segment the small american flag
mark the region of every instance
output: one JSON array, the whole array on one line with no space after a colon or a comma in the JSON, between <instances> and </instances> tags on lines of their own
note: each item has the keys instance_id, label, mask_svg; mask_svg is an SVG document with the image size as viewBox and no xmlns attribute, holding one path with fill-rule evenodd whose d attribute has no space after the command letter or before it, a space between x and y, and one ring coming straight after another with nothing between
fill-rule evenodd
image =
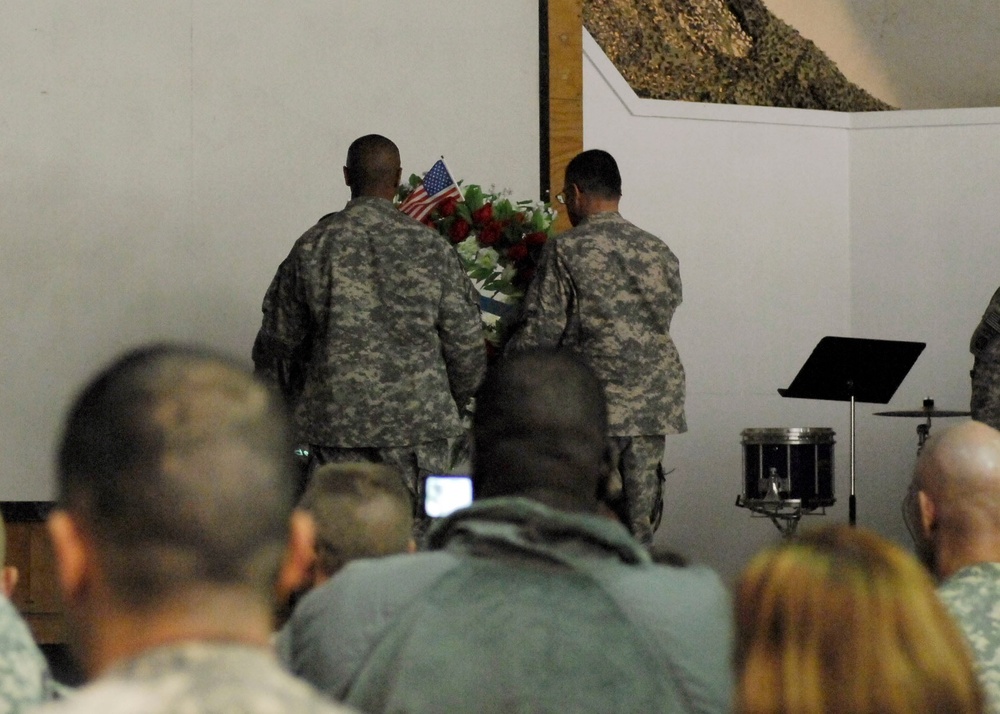
<instances>
[{"instance_id":1,"label":"small american flag","mask_svg":"<svg viewBox=\"0 0 1000 714\"><path fill-rule=\"evenodd\" d=\"M401 211L421 222L440 203L449 198L462 199L462 193L449 172L442 159L437 161L429 171L425 174L422 185L416 188L412 194L399 206Z\"/></svg>"}]
</instances>

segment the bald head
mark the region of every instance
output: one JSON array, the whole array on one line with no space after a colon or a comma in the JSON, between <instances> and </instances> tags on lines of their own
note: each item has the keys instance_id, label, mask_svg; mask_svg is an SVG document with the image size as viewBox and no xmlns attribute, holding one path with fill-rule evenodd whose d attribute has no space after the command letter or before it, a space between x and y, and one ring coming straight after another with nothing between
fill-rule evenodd
<instances>
[{"instance_id":1,"label":"bald head","mask_svg":"<svg viewBox=\"0 0 1000 714\"><path fill-rule=\"evenodd\" d=\"M962 567L978 562L1000 562L1000 432L980 422L970 421L940 432L927 441L918 460L915 474L924 537L930 541L934 551L939 575L945 578Z\"/></svg>"},{"instance_id":2,"label":"bald head","mask_svg":"<svg viewBox=\"0 0 1000 714\"><path fill-rule=\"evenodd\" d=\"M395 144L384 136L373 134L361 137L354 141L349 148L344 173L346 183L351 189L351 197L374 196L391 200L399 184L401 172L399 151Z\"/></svg>"},{"instance_id":3,"label":"bald head","mask_svg":"<svg viewBox=\"0 0 1000 714\"><path fill-rule=\"evenodd\" d=\"M538 349L517 354L502 361L488 374L477 395L473 424L474 457L473 470L476 498L499 496L526 496L565 510L593 511L597 509L599 492L607 475L605 440L607 425L606 404L602 386L592 371L576 357L565 351Z\"/></svg>"}]
</instances>

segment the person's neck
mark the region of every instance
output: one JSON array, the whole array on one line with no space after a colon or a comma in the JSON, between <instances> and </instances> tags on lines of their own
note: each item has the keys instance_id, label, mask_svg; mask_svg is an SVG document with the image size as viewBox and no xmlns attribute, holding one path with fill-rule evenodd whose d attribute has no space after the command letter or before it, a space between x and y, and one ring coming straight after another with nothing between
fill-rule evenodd
<instances>
[{"instance_id":1,"label":"person's neck","mask_svg":"<svg viewBox=\"0 0 1000 714\"><path fill-rule=\"evenodd\" d=\"M936 549L935 559L936 573L941 581L945 580L961 570L976 564L993 562L1000 563L1000 533L984 533L971 538L965 538L960 541L954 539L942 538Z\"/></svg>"},{"instance_id":2,"label":"person's neck","mask_svg":"<svg viewBox=\"0 0 1000 714\"><path fill-rule=\"evenodd\" d=\"M90 679L96 678L118 663L134 658L149 650L184 642L209 642L239 644L250 647L267 648L271 632L271 612L266 603L252 593L220 588L200 588L171 599L149 610L135 611L112 605L96 609L89 642L84 643L85 668Z\"/></svg>"},{"instance_id":3,"label":"person's neck","mask_svg":"<svg viewBox=\"0 0 1000 714\"><path fill-rule=\"evenodd\" d=\"M608 199L592 196L588 198L582 214L586 218L603 213L617 213L619 210L620 199Z\"/></svg>"},{"instance_id":4,"label":"person's neck","mask_svg":"<svg viewBox=\"0 0 1000 714\"><path fill-rule=\"evenodd\" d=\"M356 193L352 190L351 197L352 200L362 198L378 198L390 201L394 200L395 193L395 189L386 189L377 191L375 190L359 192Z\"/></svg>"}]
</instances>

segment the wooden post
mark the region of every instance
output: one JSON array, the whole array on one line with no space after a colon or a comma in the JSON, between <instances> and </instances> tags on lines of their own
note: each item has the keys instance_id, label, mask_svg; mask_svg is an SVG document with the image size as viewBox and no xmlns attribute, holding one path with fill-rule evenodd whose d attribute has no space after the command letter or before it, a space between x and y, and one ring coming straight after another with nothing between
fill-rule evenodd
<instances>
[{"instance_id":1,"label":"wooden post","mask_svg":"<svg viewBox=\"0 0 1000 714\"><path fill-rule=\"evenodd\" d=\"M582 0L540 0L540 79L542 115L541 119L542 199L555 202L555 196L562 188L565 168L570 159L583 149L582 26ZM557 233L568 229L570 225L564 209L560 211L556 224Z\"/></svg>"}]
</instances>

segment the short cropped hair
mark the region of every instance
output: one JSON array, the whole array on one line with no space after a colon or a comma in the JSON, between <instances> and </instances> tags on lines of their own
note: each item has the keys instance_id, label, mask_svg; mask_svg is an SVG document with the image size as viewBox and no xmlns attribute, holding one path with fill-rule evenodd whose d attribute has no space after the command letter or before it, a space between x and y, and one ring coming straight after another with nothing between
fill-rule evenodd
<instances>
[{"instance_id":1,"label":"short cropped hair","mask_svg":"<svg viewBox=\"0 0 1000 714\"><path fill-rule=\"evenodd\" d=\"M356 193L366 194L374 191L391 189L395 187L400 168L400 159L398 147L389 139L381 135L371 134L356 139L349 147L346 164L352 190Z\"/></svg>"},{"instance_id":2,"label":"short cropped hair","mask_svg":"<svg viewBox=\"0 0 1000 714\"><path fill-rule=\"evenodd\" d=\"M571 160L565 170L565 185L575 184L582 192L593 194L606 199L613 199L620 198L622 194L622 179L617 163L611 154L598 148L580 153Z\"/></svg>"},{"instance_id":3,"label":"short cropped hair","mask_svg":"<svg viewBox=\"0 0 1000 714\"><path fill-rule=\"evenodd\" d=\"M606 459L607 405L602 385L592 370L580 358L565 350L538 348L514 354L492 367L477 393L473 421L473 475L476 498L499 496L527 495L539 490L560 494L581 504L596 504L598 491L605 484Z\"/></svg>"},{"instance_id":4,"label":"short cropped hair","mask_svg":"<svg viewBox=\"0 0 1000 714\"><path fill-rule=\"evenodd\" d=\"M296 490L288 418L281 400L242 366L222 356L193 347L157 344L127 353L97 375L82 391L68 413L58 454L58 505L72 514L91 535L110 586L121 605L139 610L151 607L190 586L207 584L249 586L270 599L285 545Z\"/></svg>"},{"instance_id":5,"label":"short cropped hair","mask_svg":"<svg viewBox=\"0 0 1000 714\"><path fill-rule=\"evenodd\" d=\"M387 466L369 463L324 464L314 472L299 506L312 514L317 526L316 549L319 569L323 575L330 577L352 560L405 552L410 544L413 521L412 499L400 473Z\"/></svg>"},{"instance_id":6,"label":"short cropped hair","mask_svg":"<svg viewBox=\"0 0 1000 714\"><path fill-rule=\"evenodd\" d=\"M740 714L867 712L906 714L913 712L982 712L983 702L967 645L938 598L929 574L911 555L872 532L834 524L766 550L754 558L737 583L735 597L737 694L735 711Z\"/></svg>"}]
</instances>

